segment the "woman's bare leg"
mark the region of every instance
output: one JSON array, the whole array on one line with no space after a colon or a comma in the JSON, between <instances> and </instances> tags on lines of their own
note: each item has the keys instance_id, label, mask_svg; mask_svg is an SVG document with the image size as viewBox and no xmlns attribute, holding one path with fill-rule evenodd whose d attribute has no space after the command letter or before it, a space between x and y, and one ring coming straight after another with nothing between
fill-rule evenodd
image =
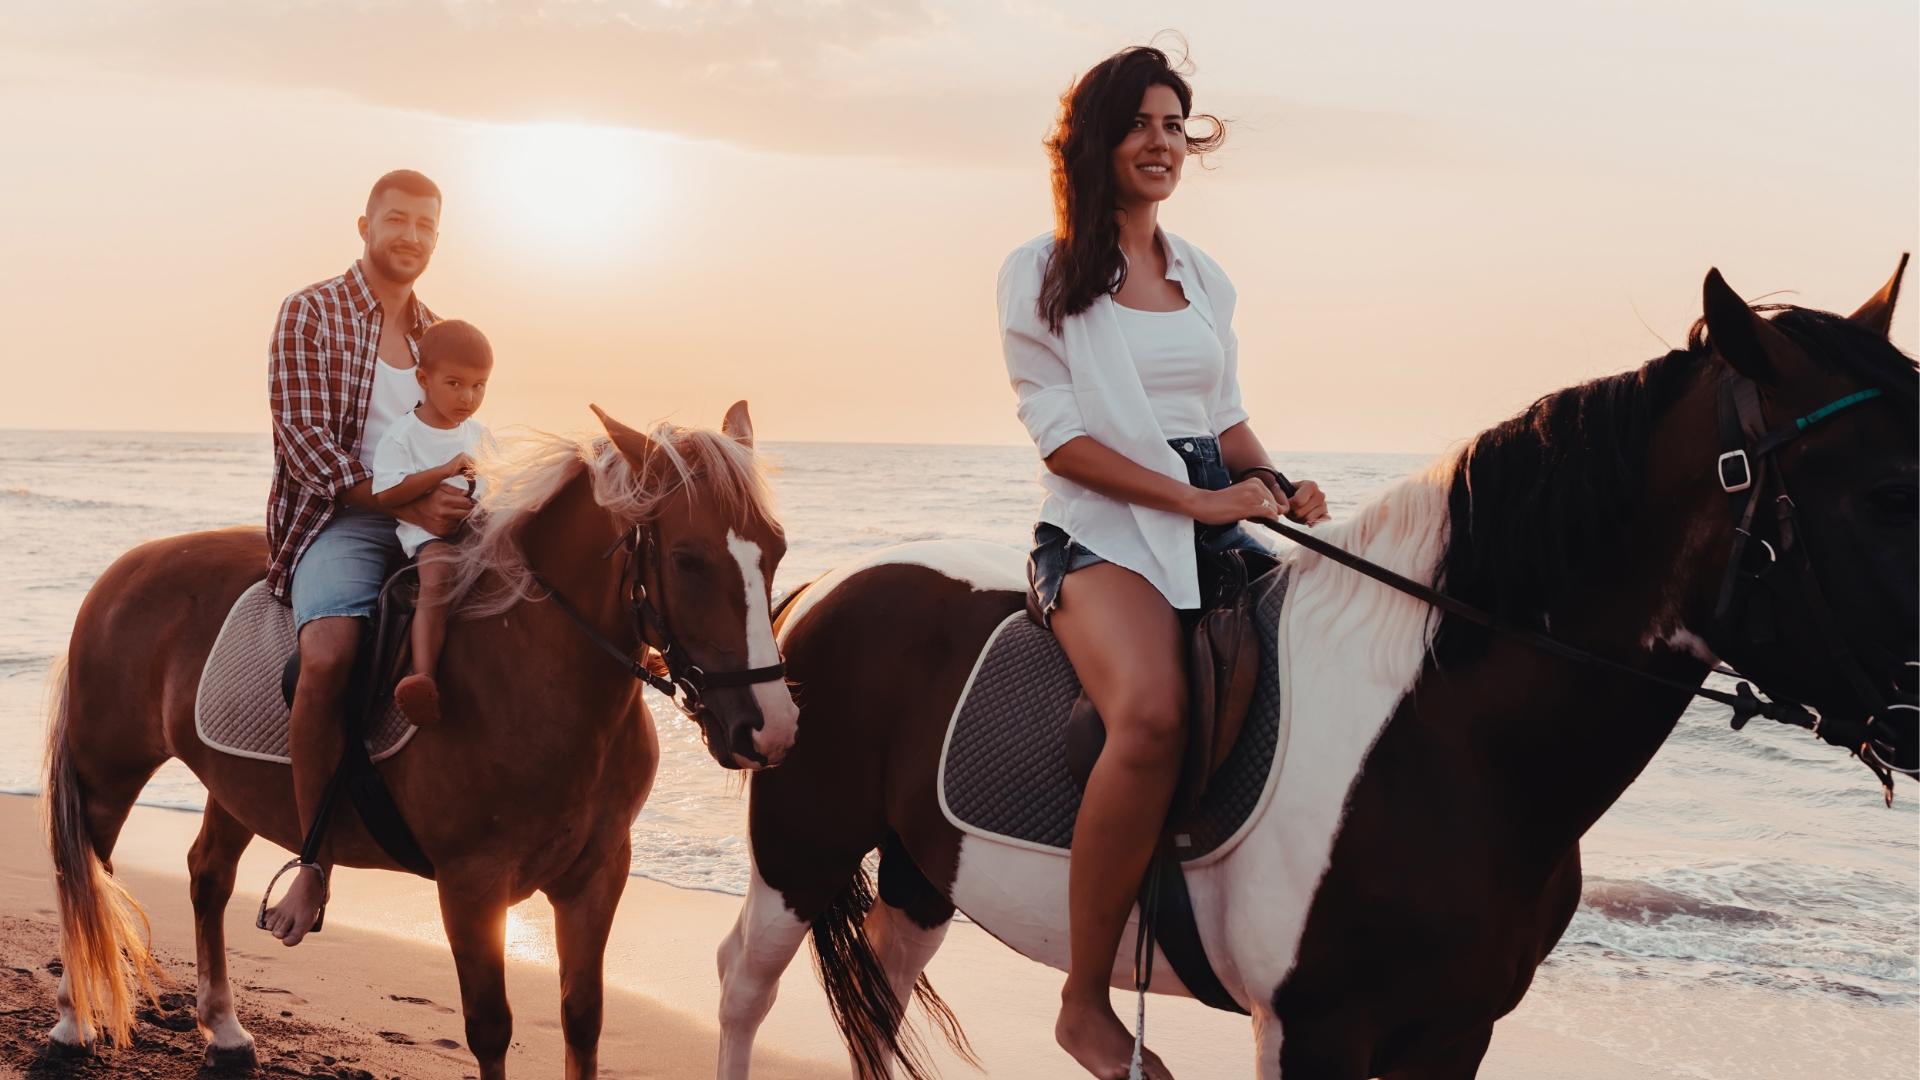
<instances>
[{"instance_id":1,"label":"woman's bare leg","mask_svg":"<svg viewBox=\"0 0 1920 1080\"><path fill-rule=\"evenodd\" d=\"M1088 781L1075 825L1070 864L1070 965L1056 1028L1057 1041L1089 1072L1107 1079L1127 1076L1133 1036L1112 1010L1109 985L1120 940L1170 805L1179 772L1186 698L1185 669L1178 617L1159 591L1138 574L1111 564L1100 564L1069 574L1062 588L1062 601L1052 617L1052 626L1106 727L1105 745ZM1158 1059L1146 1054L1149 1077L1168 1075Z\"/></svg>"}]
</instances>

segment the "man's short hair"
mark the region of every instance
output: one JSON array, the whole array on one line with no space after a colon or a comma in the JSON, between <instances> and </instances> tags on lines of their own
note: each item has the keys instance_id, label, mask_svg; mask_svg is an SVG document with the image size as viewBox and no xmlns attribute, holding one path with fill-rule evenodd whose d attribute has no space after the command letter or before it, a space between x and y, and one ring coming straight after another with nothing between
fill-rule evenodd
<instances>
[{"instance_id":1,"label":"man's short hair","mask_svg":"<svg viewBox=\"0 0 1920 1080\"><path fill-rule=\"evenodd\" d=\"M419 362L422 367L436 368L445 363L478 364L491 365L493 358L489 341L474 325L462 320L445 320L432 324L419 340Z\"/></svg>"},{"instance_id":2,"label":"man's short hair","mask_svg":"<svg viewBox=\"0 0 1920 1080\"><path fill-rule=\"evenodd\" d=\"M367 208L369 212L382 194L389 190L398 190L406 194L418 197L431 197L437 202L443 202L442 192L431 179L418 171L407 169L399 169L388 172L378 179L370 191L367 202Z\"/></svg>"}]
</instances>

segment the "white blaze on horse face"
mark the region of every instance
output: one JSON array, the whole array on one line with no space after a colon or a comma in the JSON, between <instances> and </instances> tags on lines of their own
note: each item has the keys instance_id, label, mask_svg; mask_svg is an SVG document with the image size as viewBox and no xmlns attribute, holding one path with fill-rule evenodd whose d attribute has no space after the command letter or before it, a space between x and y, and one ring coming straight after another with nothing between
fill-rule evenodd
<instances>
[{"instance_id":1,"label":"white blaze on horse face","mask_svg":"<svg viewBox=\"0 0 1920 1080\"><path fill-rule=\"evenodd\" d=\"M755 668L770 666L779 662L779 651L773 636L766 580L761 568L762 550L758 544L729 530L726 546L739 565L745 591L745 632L748 651L748 666ZM762 726L753 736L755 749L764 756L769 764L777 763L793 744L797 730L798 710L783 679L754 684L753 692L762 717Z\"/></svg>"}]
</instances>

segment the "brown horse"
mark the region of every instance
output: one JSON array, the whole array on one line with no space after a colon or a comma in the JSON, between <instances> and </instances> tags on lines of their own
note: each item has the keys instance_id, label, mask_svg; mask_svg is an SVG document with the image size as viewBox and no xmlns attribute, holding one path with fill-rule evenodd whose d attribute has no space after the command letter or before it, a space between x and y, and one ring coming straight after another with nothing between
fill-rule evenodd
<instances>
[{"instance_id":1,"label":"brown horse","mask_svg":"<svg viewBox=\"0 0 1920 1080\"><path fill-rule=\"evenodd\" d=\"M654 726L632 673L598 650L542 587L571 603L604 639L630 655L641 649L627 587L636 577L686 656L707 672L735 672L772 663L769 583L786 547L754 455L745 402L730 409L721 433L662 425L646 436L600 414L609 437L584 444L543 436L522 468L496 481L461 553L468 616L448 628L445 723L419 730L407 749L378 768L435 870L444 926L457 966L468 1040L484 1078L502 1078L512 1023L504 986L505 909L539 890L554 906L568 1078L594 1076L601 1020L603 947L630 868L629 828L649 792L659 757ZM225 963L223 916L242 851L256 834L293 850L302 840L287 766L213 752L195 735L194 702L204 662L235 597L265 574L262 530L243 527L155 541L121 556L92 587L77 618L50 732L48 789L64 954L55 1044L85 1047L103 1032L126 1045L134 983L151 986L138 906L109 873L119 829L149 776L170 756L184 761L208 789L203 824L189 857L197 945L199 1018L211 1061L251 1063L254 1041L236 1019ZM728 767L779 759L791 739L796 711L782 681L709 690L695 713L714 757ZM398 870L344 806L330 835L335 862ZM658 559L607 558L614 542L644 526Z\"/></svg>"},{"instance_id":2,"label":"brown horse","mask_svg":"<svg viewBox=\"0 0 1920 1080\"><path fill-rule=\"evenodd\" d=\"M1792 307L1765 319L1709 274L1703 335L1639 369L1552 394L1318 536L1500 618L1680 684L1678 689L1580 663L1450 616L1316 554L1296 551L1277 651L1288 726L1280 774L1234 848L1185 867L1202 946L1226 991L1254 1020L1257 1076L1339 1080L1464 1080L1475 1075L1497 1020L1515 1007L1573 915L1581 890L1579 839L1651 760L1717 656L1776 696L1817 707L1831 731L1874 715L1902 729L1900 761L1910 769L1912 711L1890 712L1916 649L1916 367L1887 340L1899 273L1851 319ZM942 808L939 764L948 723L988 634L1023 606L1022 554L990 544L947 542L890 548L821 578L781 614L779 635L802 708L797 742L785 765L751 778L752 880L737 926L722 946L721 1076L741 1078L781 972L810 931L833 1012L862 1075L925 1070L899 1019L915 988L949 1036L955 1029L920 975L957 908L1024 956L1066 968L1067 852L960 831ZM1726 457L1754 427L1736 425L1731 448L1718 414L1722 387L1756 390L1757 421L1795 433L1760 475L1743 588L1772 594L1771 618L1719 617L1717 597L1735 545L1737 471ZM1187 993L1160 956L1154 990ZM1132 948L1121 946L1113 985L1131 986ZM877 901L861 862L880 848ZM1116 693L1167 693L1143 684Z\"/></svg>"}]
</instances>

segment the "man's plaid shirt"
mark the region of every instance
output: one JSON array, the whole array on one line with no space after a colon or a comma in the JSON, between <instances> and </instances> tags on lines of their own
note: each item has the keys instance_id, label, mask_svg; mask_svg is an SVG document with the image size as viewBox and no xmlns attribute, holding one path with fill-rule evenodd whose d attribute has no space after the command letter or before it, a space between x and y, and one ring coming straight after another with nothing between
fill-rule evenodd
<instances>
[{"instance_id":1,"label":"man's plaid shirt","mask_svg":"<svg viewBox=\"0 0 1920 1080\"><path fill-rule=\"evenodd\" d=\"M276 463L267 516L269 559L267 582L275 598L286 600L295 564L337 509L337 493L371 477L371 470L357 458L373 385L383 314L356 261L345 273L292 294L282 303L269 349L269 388ZM406 339L417 363L419 336L436 318L416 296L412 302L412 327Z\"/></svg>"}]
</instances>

